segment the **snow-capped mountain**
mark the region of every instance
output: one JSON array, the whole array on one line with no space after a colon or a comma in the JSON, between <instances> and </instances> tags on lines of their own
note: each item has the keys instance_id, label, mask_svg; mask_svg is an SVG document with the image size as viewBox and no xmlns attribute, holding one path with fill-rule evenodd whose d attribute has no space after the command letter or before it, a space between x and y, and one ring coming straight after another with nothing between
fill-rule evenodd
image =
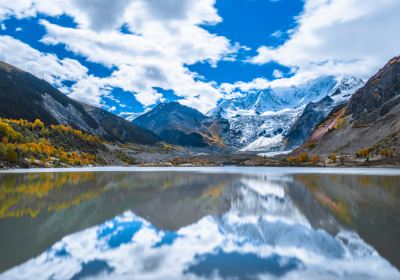
<instances>
[{"instance_id":1,"label":"snow-capped mountain","mask_svg":"<svg viewBox=\"0 0 400 280\"><path fill-rule=\"evenodd\" d=\"M284 99L279 98L274 91L270 88L263 90L250 92L239 98L223 100L218 106L210 111L207 115L215 116L220 115L221 117L228 118L233 117L237 115L257 115L263 112L268 111L276 111L288 105Z\"/></svg>"},{"instance_id":2,"label":"snow-capped mountain","mask_svg":"<svg viewBox=\"0 0 400 280\"><path fill-rule=\"evenodd\" d=\"M323 118L330 112L332 108L341 103L347 101L354 92L364 84L362 80L353 76L345 77L324 76L297 86L274 88L270 88L259 91L253 91L240 97L223 101L215 108L208 113L210 116L219 116L228 119L230 126L230 130L226 132L223 136L225 143L238 149L249 151L255 151L270 152L285 150L285 137L297 120L301 117L304 110L308 104L317 102L328 96L333 100L324 111ZM311 123L311 126L313 130L315 124Z\"/></svg>"}]
</instances>

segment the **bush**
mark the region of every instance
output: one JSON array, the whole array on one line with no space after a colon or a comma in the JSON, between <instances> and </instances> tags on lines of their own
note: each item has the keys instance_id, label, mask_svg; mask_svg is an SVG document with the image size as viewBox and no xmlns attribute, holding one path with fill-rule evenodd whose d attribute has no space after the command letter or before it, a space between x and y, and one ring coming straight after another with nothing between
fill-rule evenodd
<instances>
[{"instance_id":1,"label":"bush","mask_svg":"<svg viewBox=\"0 0 400 280\"><path fill-rule=\"evenodd\" d=\"M370 152L370 150L365 148L361 148L363 149L359 149L356 153L356 156L359 157L365 158L369 156Z\"/></svg>"},{"instance_id":2,"label":"bush","mask_svg":"<svg viewBox=\"0 0 400 280\"><path fill-rule=\"evenodd\" d=\"M298 162L302 163L303 162L308 162L309 160L309 155L306 153L303 153L299 154L297 158Z\"/></svg>"},{"instance_id":3,"label":"bush","mask_svg":"<svg viewBox=\"0 0 400 280\"><path fill-rule=\"evenodd\" d=\"M393 157L394 153L393 150L389 149L381 149L379 152L379 154L383 157Z\"/></svg>"},{"instance_id":4,"label":"bush","mask_svg":"<svg viewBox=\"0 0 400 280\"><path fill-rule=\"evenodd\" d=\"M331 153L333 154L330 154L328 158L334 163L336 163L337 159L337 157L335 153Z\"/></svg>"}]
</instances>

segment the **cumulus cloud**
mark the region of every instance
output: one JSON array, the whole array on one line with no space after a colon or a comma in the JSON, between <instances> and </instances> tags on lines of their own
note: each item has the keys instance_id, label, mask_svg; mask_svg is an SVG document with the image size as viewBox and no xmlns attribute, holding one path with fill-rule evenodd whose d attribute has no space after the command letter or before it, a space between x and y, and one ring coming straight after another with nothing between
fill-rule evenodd
<instances>
[{"instance_id":1,"label":"cumulus cloud","mask_svg":"<svg viewBox=\"0 0 400 280\"><path fill-rule=\"evenodd\" d=\"M274 81L259 78L247 83L223 84L219 86L213 82L207 82L186 67L204 61L215 67L221 60L233 61L241 46L224 37L210 33L201 26L215 24L223 21L215 7L215 0L94 0L90 1L80 0L17 0L0 2L0 21L8 17L24 18L44 15L52 17L66 15L73 17L76 27L69 28L52 23L47 20L40 20L47 32L40 42L50 45L63 45L70 51L84 57L89 61L102 64L114 71L107 77L97 77L86 74L87 69L75 60L61 60L53 55L38 52L27 45L22 46L26 55L24 59L12 49L18 44L16 40L6 48L4 39L2 48L8 52L0 54L5 60L61 86L62 79L77 81L72 87L62 89L76 99L94 104L101 104L103 95L109 95L111 90L116 87L133 93L138 101L146 107L163 100L163 95L155 89L173 90L183 104L195 107L205 112L212 108L221 97L235 96L238 91L295 85L322 75L355 75L365 79L371 75L389 59L397 54L400 49L400 39L397 35L400 25L398 13L400 2L396 0L305 0L304 11L297 18L297 29L277 32L270 35L277 38L287 33L290 38L280 47L262 46L258 48L258 54L247 61L254 64L264 64L273 61L290 68L292 77L277 70L273 73ZM42 61L46 61L45 66L37 67ZM122 25L129 35L120 31ZM51 64L49 72L44 68ZM36 67L26 67L35 63ZM32 60L28 53L34 54Z\"/></svg>"},{"instance_id":2,"label":"cumulus cloud","mask_svg":"<svg viewBox=\"0 0 400 280\"><path fill-rule=\"evenodd\" d=\"M116 28L122 24L123 15L125 10L131 1L129 0L115 0L111 1L107 0L93 0L89 1L75 0L73 2L75 3L77 8L84 13L88 20L90 27L94 30L99 31Z\"/></svg>"},{"instance_id":3,"label":"cumulus cloud","mask_svg":"<svg viewBox=\"0 0 400 280\"><path fill-rule=\"evenodd\" d=\"M274 61L291 68L295 74L291 79L280 79L273 81L270 85L296 84L308 79L323 75L354 75L362 77L369 77L388 61L392 57L399 54L400 46L400 37L396 35L400 27L400 19L399 15L400 1L396 0L373 0L369 1L357 0L306 0L304 12L297 18L298 28L291 32L291 38L282 45L276 48L265 46L260 47L256 56L249 61L256 64L263 64Z\"/></svg>"},{"instance_id":4,"label":"cumulus cloud","mask_svg":"<svg viewBox=\"0 0 400 280\"><path fill-rule=\"evenodd\" d=\"M230 83L225 83L221 84L219 88L224 94L225 98L229 99L239 97L243 95L243 92L247 93L248 92L255 90L262 90L270 88L270 81L264 78L256 78L249 82L245 82L239 81L232 84Z\"/></svg>"},{"instance_id":5,"label":"cumulus cloud","mask_svg":"<svg viewBox=\"0 0 400 280\"><path fill-rule=\"evenodd\" d=\"M81 79L87 76L88 69L80 64L79 62L73 59L66 58L61 60L52 54L44 54L32 48L26 44L9 36L0 36L0 60L5 61L13 65L17 65L21 69L31 73L38 77L56 85L61 86L63 81L73 81Z\"/></svg>"},{"instance_id":6,"label":"cumulus cloud","mask_svg":"<svg viewBox=\"0 0 400 280\"><path fill-rule=\"evenodd\" d=\"M232 43L225 37L212 34L200 26L204 24L216 24L222 20L215 9L215 0L166 0L162 1L148 0L127 0L109 1L103 0L87 1L79 0L69 1L22 0L16 5L0 3L0 18L9 15L21 17L43 14L54 16L66 14L72 17L77 24L76 28L68 28L43 20L39 21L46 29L47 33L40 42L50 45L64 45L68 50L85 57L89 61L99 63L116 70L108 77L92 77L79 82L72 89L71 97L81 100L99 102L99 94L95 94L96 86L99 92L108 92L110 88L115 87L132 92L141 104L148 106L163 100L163 96L155 88L173 90L176 95L181 97L180 102L190 106L194 106L204 112L213 107L221 96L214 84L198 79L197 74L190 71L186 66L199 62L209 62L212 66L224 59L231 59L240 46ZM132 32L129 34L120 32L121 25L126 27ZM84 88L88 90L89 94L84 92Z\"/></svg>"},{"instance_id":7,"label":"cumulus cloud","mask_svg":"<svg viewBox=\"0 0 400 280\"><path fill-rule=\"evenodd\" d=\"M60 90L73 98L92 105L102 105L102 97L107 96L110 92L112 88L107 83L107 79L99 78L88 74L88 69L76 60L68 58L60 59L53 54L47 54L40 52L28 45L10 36L0 36L0 60L16 66L23 70L28 72L54 85ZM64 84L65 81L70 81L74 83L71 87L66 87Z\"/></svg>"}]
</instances>

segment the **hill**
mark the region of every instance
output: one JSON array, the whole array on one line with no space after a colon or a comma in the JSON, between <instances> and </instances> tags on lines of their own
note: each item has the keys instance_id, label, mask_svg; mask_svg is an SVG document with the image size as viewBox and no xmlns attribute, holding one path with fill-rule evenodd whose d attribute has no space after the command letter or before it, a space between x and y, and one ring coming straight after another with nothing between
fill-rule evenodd
<instances>
[{"instance_id":1,"label":"hill","mask_svg":"<svg viewBox=\"0 0 400 280\"><path fill-rule=\"evenodd\" d=\"M91 134L96 135L110 141L115 141L146 144L153 144L161 140L159 137L153 133L137 126L119 117L98 108L88 105L82 104L70 98L56 89L47 82L4 62L0 62L0 117L12 119L24 119L33 122L38 118L47 125L67 125Z\"/></svg>"}]
</instances>

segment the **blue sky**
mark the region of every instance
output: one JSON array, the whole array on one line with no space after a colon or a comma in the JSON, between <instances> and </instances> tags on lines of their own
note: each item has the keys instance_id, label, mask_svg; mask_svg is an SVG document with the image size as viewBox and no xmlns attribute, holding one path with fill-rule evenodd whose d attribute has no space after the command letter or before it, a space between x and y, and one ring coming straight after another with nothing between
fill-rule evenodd
<instances>
[{"instance_id":1,"label":"blue sky","mask_svg":"<svg viewBox=\"0 0 400 280\"><path fill-rule=\"evenodd\" d=\"M116 114L127 116L151 108L159 102L177 101L206 112L223 99L268 87L285 86L301 83L321 75L355 75L367 78L400 49L400 40L391 36L400 26L397 11L400 6L397 0L376 1L346 0L168 0L162 2L155 0L75 0L69 1L17 0L0 3L0 59L17 66L47 80L72 98L102 107Z\"/></svg>"}]
</instances>

